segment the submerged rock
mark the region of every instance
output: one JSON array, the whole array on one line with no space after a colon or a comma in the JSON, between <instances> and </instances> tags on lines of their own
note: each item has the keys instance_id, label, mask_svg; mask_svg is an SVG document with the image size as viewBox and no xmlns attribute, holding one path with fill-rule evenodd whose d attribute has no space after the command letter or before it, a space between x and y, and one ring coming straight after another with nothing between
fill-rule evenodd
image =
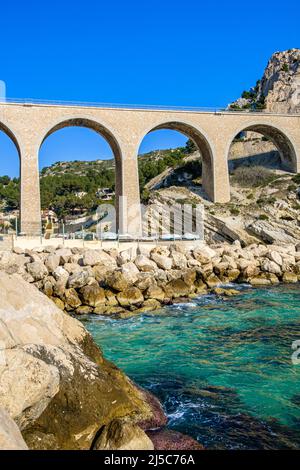
<instances>
[{"instance_id":1,"label":"submerged rock","mask_svg":"<svg viewBox=\"0 0 300 470\"><path fill-rule=\"evenodd\" d=\"M154 431L147 431L147 435L151 440L154 445L154 450L186 450L190 451L199 450L204 450L204 447L194 439L188 436L176 431L165 429L164 430Z\"/></svg>"}]
</instances>

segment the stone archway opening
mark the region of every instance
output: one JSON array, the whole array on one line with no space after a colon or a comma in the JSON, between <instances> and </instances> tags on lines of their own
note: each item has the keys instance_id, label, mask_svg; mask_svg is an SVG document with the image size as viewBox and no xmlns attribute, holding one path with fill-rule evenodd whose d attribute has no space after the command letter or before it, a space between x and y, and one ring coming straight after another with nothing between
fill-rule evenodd
<instances>
[{"instance_id":1,"label":"stone archway opening","mask_svg":"<svg viewBox=\"0 0 300 470\"><path fill-rule=\"evenodd\" d=\"M147 198L152 191L170 187L185 188L190 189L191 195L200 196L205 199L214 200L214 182L212 150L205 136L198 130L191 125L180 122L168 122L159 125L151 129L144 138L140 146L138 160L140 185L142 200ZM178 197L180 200L180 193Z\"/></svg>"},{"instance_id":2,"label":"stone archway opening","mask_svg":"<svg viewBox=\"0 0 300 470\"><path fill-rule=\"evenodd\" d=\"M169 237L185 237L193 233L199 235L197 225L196 208L206 200L213 200L215 195L212 150L205 136L198 130L189 124L178 122L166 122L151 129L144 138L140 146L138 160L141 200L145 205L143 219L143 233L165 239Z\"/></svg>"},{"instance_id":3,"label":"stone archway opening","mask_svg":"<svg viewBox=\"0 0 300 470\"><path fill-rule=\"evenodd\" d=\"M20 230L20 186L21 182L20 173L20 159L21 157L19 145L15 136L4 124L0 123L0 233L18 233Z\"/></svg>"},{"instance_id":4,"label":"stone archway opening","mask_svg":"<svg viewBox=\"0 0 300 470\"><path fill-rule=\"evenodd\" d=\"M283 132L276 128L269 125L258 124L246 127L237 134L231 143L228 158L228 165L232 192L234 185L241 186L249 186L249 188L266 184L278 175L286 172L295 173L297 166L297 160L294 148L288 137Z\"/></svg>"},{"instance_id":5,"label":"stone archway opening","mask_svg":"<svg viewBox=\"0 0 300 470\"><path fill-rule=\"evenodd\" d=\"M97 122L88 119L76 118L60 122L49 131L44 138L39 151L40 183L42 220L45 236L53 236L53 232L64 232L71 237L86 237L90 239L95 238L97 231L97 226L99 215L97 208L102 205L107 204L115 206L117 214L119 210L118 200L123 190L121 151L115 137L103 126ZM109 224L100 224L104 231L117 230Z\"/></svg>"}]
</instances>

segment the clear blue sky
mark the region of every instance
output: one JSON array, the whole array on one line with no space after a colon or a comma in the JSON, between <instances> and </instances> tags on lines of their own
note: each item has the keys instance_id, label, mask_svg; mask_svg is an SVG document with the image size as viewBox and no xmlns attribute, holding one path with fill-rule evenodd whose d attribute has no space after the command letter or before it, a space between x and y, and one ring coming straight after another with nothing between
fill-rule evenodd
<instances>
[{"instance_id":1,"label":"clear blue sky","mask_svg":"<svg viewBox=\"0 0 300 470\"><path fill-rule=\"evenodd\" d=\"M197 106L218 106L225 105L240 95L241 91L252 86L261 75L269 57L274 51L300 47L299 30L300 7L299 0L273 1L253 1L247 4L236 1L167 0L135 1L116 1L88 0L82 1L56 0L42 2L30 0L26 2L14 1L2 3L0 10L0 79L6 82L8 96L19 98L26 97L50 99L142 104L155 104ZM52 136L45 143L41 153L41 166L62 159L75 159L83 152L89 158L109 156L110 152L97 136L85 131L69 129ZM0 173L15 174L14 151L2 136L0 140ZM141 149L146 152L153 146L168 147L182 143L182 139L173 138L171 133L165 132L158 138L149 136Z\"/></svg>"}]
</instances>

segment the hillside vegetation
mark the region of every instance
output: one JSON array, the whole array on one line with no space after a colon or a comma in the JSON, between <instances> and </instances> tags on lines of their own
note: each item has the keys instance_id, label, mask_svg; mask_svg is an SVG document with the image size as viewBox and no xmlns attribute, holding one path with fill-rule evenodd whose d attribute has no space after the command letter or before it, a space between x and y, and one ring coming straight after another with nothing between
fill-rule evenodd
<instances>
[{"instance_id":1,"label":"hillside vegetation","mask_svg":"<svg viewBox=\"0 0 300 470\"><path fill-rule=\"evenodd\" d=\"M75 208L85 210L89 212L93 211L102 201L101 197L97 196L97 191L101 188L110 188L113 192L115 188L115 160L109 160L58 162L50 166L43 168L41 172L41 201L42 209L52 209L61 217L72 212ZM168 168L175 168L181 164L186 156L194 149L193 145L189 140L186 147L164 150L153 151L139 156L139 178L142 197L146 200L148 196L145 186L153 178L159 175ZM19 187L20 182L19 178L11 178L3 175L0 179L0 203L3 209L7 211L18 209L20 196Z\"/></svg>"}]
</instances>

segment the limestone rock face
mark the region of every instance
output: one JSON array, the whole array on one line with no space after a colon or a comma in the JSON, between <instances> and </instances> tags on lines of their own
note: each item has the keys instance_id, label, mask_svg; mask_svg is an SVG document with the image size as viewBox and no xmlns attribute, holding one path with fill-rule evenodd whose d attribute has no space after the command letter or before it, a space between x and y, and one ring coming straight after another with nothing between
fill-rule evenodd
<instances>
[{"instance_id":1,"label":"limestone rock face","mask_svg":"<svg viewBox=\"0 0 300 470\"><path fill-rule=\"evenodd\" d=\"M280 243L284 244L295 243L297 242L297 234L295 234L295 237L289 233L283 228L270 222L260 220L256 220L248 226L248 230L254 234L259 236L263 240L267 243Z\"/></svg>"},{"instance_id":2,"label":"limestone rock face","mask_svg":"<svg viewBox=\"0 0 300 470\"><path fill-rule=\"evenodd\" d=\"M292 49L286 51L274 53L271 57L264 72L259 88L259 96L262 95L266 97L265 101L266 109L267 111L284 113L291 112L300 112L300 49Z\"/></svg>"},{"instance_id":3,"label":"limestone rock face","mask_svg":"<svg viewBox=\"0 0 300 470\"><path fill-rule=\"evenodd\" d=\"M59 310L53 302L16 274L10 275L0 271L1 304L0 309L0 407L4 408L19 427L29 448L46 449L89 449L98 430L116 419L125 419L132 424L152 418L152 412L141 391L135 387L123 373L105 360L89 334L81 323Z\"/></svg>"},{"instance_id":4,"label":"limestone rock face","mask_svg":"<svg viewBox=\"0 0 300 470\"><path fill-rule=\"evenodd\" d=\"M300 49L295 48L288 50L274 53L271 57L264 71L262 78L252 90L255 95L251 98L240 98L233 103L234 108L247 108L253 105L263 104L264 108L267 112L282 113L300 113Z\"/></svg>"},{"instance_id":5,"label":"limestone rock face","mask_svg":"<svg viewBox=\"0 0 300 470\"><path fill-rule=\"evenodd\" d=\"M0 409L0 450L27 450L28 448L24 440L18 427L12 419L8 413L8 412L1 408Z\"/></svg>"}]
</instances>

